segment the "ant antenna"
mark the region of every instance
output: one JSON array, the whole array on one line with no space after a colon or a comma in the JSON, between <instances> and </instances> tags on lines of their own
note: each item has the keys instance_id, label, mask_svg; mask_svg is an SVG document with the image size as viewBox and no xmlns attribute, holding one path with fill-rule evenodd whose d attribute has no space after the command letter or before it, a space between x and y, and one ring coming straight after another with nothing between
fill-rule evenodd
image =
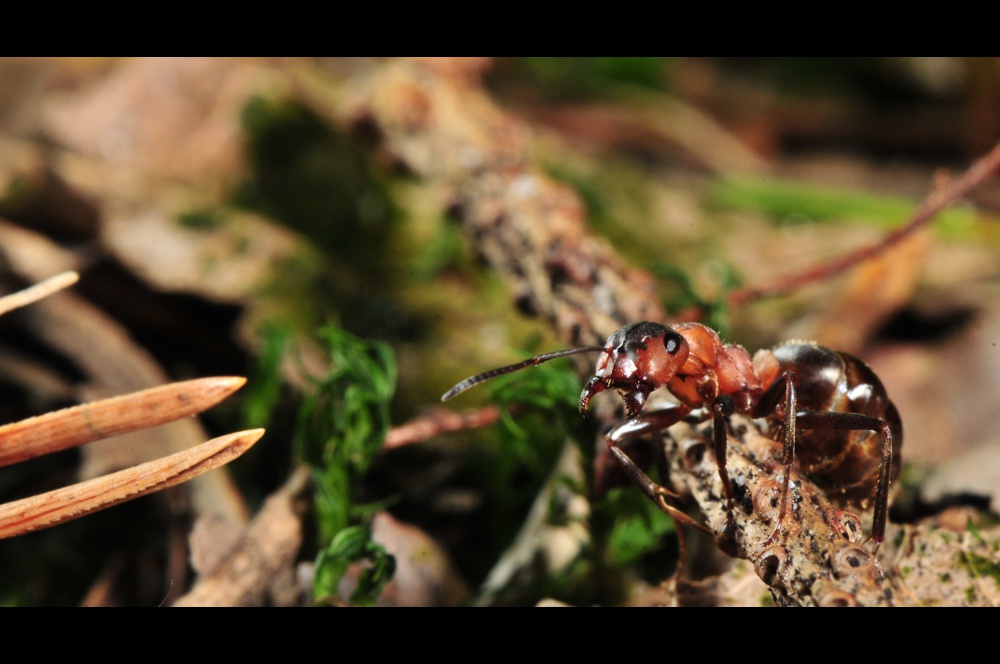
<instances>
[{"instance_id":1,"label":"ant antenna","mask_svg":"<svg viewBox=\"0 0 1000 664\"><path fill-rule=\"evenodd\" d=\"M587 352L610 352L607 348L599 346L586 346L543 354L515 364L491 370L466 379L462 381L453 387L441 397L441 401L447 401L477 384L489 379L517 371L530 366L535 366L554 359Z\"/></svg>"}]
</instances>

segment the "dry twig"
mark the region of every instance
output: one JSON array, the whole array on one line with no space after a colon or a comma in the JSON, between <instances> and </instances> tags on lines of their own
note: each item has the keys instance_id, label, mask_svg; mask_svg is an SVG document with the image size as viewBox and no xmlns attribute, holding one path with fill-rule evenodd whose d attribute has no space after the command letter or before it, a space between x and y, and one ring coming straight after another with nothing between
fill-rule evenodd
<instances>
[{"instance_id":1,"label":"dry twig","mask_svg":"<svg viewBox=\"0 0 1000 664\"><path fill-rule=\"evenodd\" d=\"M410 444L429 440L443 434L488 427L500 421L501 412L498 406L488 406L477 410L461 413L441 408L436 408L402 425L392 427L387 434L382 447L383 451L390 450ZM511 408L512 412L516 412L517 408Z\"/></svg>"},{"instance_id":2,"label":"dry twig","mask_svg":"<svg viewBox=\"0 0 1000 664\"><path fill-rule=\"evenodd\" d=\"M944 186L934 187L907 222L889 233L879 242L871 246L855 250L800 273L784 277L767 286L742 288L731 292L727 299L730 306L737 307L757 299L786 293L810 283L827 279L874 258L896 245L919 228L929 222L942 210L968 194L983 183L1000 168L1000 142L991 151L977 161L959 178Z\"/></svg>"},{"instance_id":3,"label":"dry twig","mask_svg":"<svg viewBox=\"0 0 1000 664\"><path fill-rule=\"evenodd\" d=\"M236 376L186 381L65 409L0 427L0 467L112 436L147 428L196 414L214 405L245 384L245 379ZM227 463L243 453L263 435L263 429L256 429L218 437L188 450L72 486L0 505L0 538L11 537L55 525L182 483ZM77 273L66 273L0 299L0 313L33 302L75 282Z\"/></svg>"},{"instance_id":4,"label":"dry twig","mask_svg":"<svg viewBox=\"0 0 1000 664\"><path fill-rule=\"evenodd\" d=\"M4 314L42 299L77 282L80 277L75 271L68 271L54 276L26 289L10 294L0 299L0 315Z\"/></svg>"}]
</instances>

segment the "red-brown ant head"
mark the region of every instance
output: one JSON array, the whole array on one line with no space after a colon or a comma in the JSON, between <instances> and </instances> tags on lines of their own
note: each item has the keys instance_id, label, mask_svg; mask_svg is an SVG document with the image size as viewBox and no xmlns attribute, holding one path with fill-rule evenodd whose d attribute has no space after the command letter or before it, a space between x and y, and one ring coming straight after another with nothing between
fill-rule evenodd
<instances>
[{"instance_id":1,"label":"red-brown ant head","mask_svg":"<svg viewBox=\"0 0 1000 664\"><path fill-rule=\"evenodd\" d=\"M443 402L484 381L559 358L582 353L601 352L594 376L583 389L579 403L580 412L585 415L590 397L606 389L616 390L623 398L628 416L633 417L641 411L649 394L670 381L685 365L691 353L691 344L678 330L650 322L640 322L625 326L609 336L604 346L586 346L543 354L512 365L491 370L466 379L457 384L442 396ZM699 344L699 338L692 336L692 343Z\"/></svg>"},{"instance_id":2,"label":"red-brown ant head","mask_svg":"<svg viewBox=\"0 0 1000 664\"><path fill-rule=\"evenodd\" d=\"M670 381L684 365L689 355L689 346L684 337L671 328L651 322L639 322L621 328L608 337L605 346L605 352L597 362L595 377L590 380L581 393L579 405L581 413L586 413L590 398L605 389L614 389L620 393L625 403L627 416L633 417L641 411L650 393Z\"/></svg>"}]
</instances>

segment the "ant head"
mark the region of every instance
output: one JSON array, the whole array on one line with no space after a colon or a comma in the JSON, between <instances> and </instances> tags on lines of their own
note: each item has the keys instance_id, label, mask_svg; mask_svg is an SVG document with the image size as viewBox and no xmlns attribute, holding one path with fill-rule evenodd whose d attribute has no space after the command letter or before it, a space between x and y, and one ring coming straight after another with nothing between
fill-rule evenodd
<instances>
[{"instance_id":1,"label":"ant head","mask_svg":"<svg viewBox=\"0 0 1000 664\"><path fill-rule=\"evenodd\" d=\"M670 381L684 365L689 355L689 346L685 338L672 328L650 322L639 322L621 328L608 337L605 346L605 354L598 360L595 375L581 393L579 408L585 414L590 399L593 395L606 389L618 390L625 402L627 415L631 418L641 411L649 394Z\"/></svg>"},{"instance_id":2,"label":"ant head","mask_svg":"<svg viewBox=\"0 0 1000 664\"><path fill-rule=\"evenodd\" d=\"M614 389L622 395L629 418L641 411L649 394L670 381L686 363L691 348L687 339L674 329L651 322L641 322L628 325L610 335L603 346L586 346L539 355L519 363L491 370L461 381L442 396L442 401L446 401L483 381L555 359L581 353L598 352L603 353L597 363L595 374L581 393L579 405L581 413L585 414L591 396L607 389Z\"/></svg>"}]
</instances>

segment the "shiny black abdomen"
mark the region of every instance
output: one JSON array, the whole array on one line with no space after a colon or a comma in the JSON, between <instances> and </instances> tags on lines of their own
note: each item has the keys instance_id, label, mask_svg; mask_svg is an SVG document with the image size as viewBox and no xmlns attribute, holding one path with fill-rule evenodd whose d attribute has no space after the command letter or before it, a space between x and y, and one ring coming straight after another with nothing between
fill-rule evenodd
<instances>
[{"instance_id":1,"label":"shiny black abdomen","mask_svg":"<svg viewBox=\"0 0 1000 664\"><path fill-rule=\"evenodd\" d=\"M794 372L797 398L797 411L832 411L863 414L888 422L892 435L893 457L889 479L897 478L901 465L902 426L897 410L888 397L880 380L866 364L851 355L808 343L788 343L772 350L782 369ZM866 508L874 494L882 455L882 438L878 432L866 430L809 430L800 428L797 435L796 456L801 471L834 496ZM781 424L776 422L775 435L779 441L783 433Z\"/></svg>"}]
</instances>

